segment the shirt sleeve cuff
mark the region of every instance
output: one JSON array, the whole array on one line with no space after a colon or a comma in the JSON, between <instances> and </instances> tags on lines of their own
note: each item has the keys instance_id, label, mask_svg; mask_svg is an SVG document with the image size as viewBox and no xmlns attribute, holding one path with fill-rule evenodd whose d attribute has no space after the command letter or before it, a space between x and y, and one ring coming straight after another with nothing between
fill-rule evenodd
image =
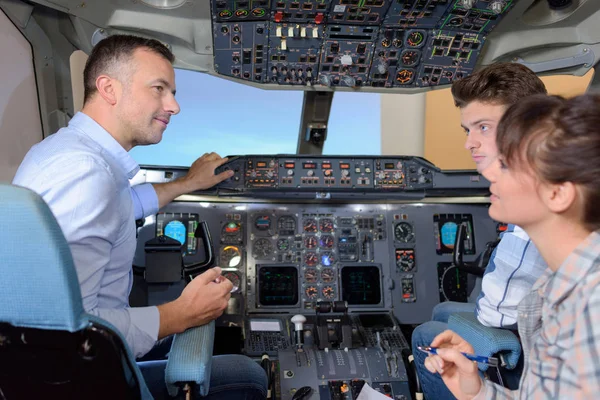
<instances>
[{"instance_id":1,"label":"shirt sleeve cuff","mask_svg":"<svg viewBox=\"0 0 600 400\"><path fill-rule=\"evenodd\" d=\"M129 308L129 312L132 324L134 325L141 334L135 338L134 349L132 349L136 358L139 358L151 350L158 340L158 336L160 320L160 315L157 307L153 306L148 307L141 307Z\"/></svg>"},{"instance_id":2,"label":"shirt sleeve cuff","mask_svg":"<svg viewBox=\"0 0 600 400\"><path fill-rule=\"evenodd\" d=\"M134 201L134 211L135 219L145 218L150 215L154 214L158 212L159 206L158 197L154 188L151 183L143 183L145 184L136 185L132 187L132 189L138 201Z\"/></svg>"}]
</instances>

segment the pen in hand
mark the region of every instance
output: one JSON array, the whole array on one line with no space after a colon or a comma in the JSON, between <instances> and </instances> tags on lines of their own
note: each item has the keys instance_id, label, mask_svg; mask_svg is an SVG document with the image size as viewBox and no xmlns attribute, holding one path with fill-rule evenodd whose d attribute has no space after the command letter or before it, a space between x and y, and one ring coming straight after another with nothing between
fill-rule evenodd
<instances>
[{"instance_id":1,"label":"pen in hand","mask_svg":"<svg viewBox=\"0 0 600 400\"><path fill-rule=\"evenodd\" d=\"M461 352L467 359L481 363L486 364L492 367L496 367L499 365L498 358L494 357L489 357L477 355L468 354L468 353ZM417 346L418 350L419 350L432 355L437 354L437 348L425 346Z\"/></svg>"}]
</instances>

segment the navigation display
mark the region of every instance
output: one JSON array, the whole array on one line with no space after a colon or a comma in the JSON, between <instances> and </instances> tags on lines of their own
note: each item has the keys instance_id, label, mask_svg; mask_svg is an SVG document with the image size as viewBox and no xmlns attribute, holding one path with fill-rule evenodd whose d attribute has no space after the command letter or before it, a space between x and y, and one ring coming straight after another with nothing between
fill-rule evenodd
<instances>
[{"instance_id":1,"label":"navigation display","mask_svg":"<svg viewBox=\"0 0 600 400\"><path fill-rule=\"evenodd\" d=\"M259 269L258 281L259 301L262 306L292 306L297 304L298 300L298 271L296 267L286 266L264 266Z\"/></svg>"},{"instance_id":2,"label":"navigation display","mask_svg":"<svg viewBox=\"0 0 600 400\"><path fill-rule=\"evenodd\" d=\"M348 302L349 305L378 304L381 302L381 284L379 268L375 266L362 266L358 267L352 266L347 266L342 269L342 299Z\"/></svg>"}]
</instances>

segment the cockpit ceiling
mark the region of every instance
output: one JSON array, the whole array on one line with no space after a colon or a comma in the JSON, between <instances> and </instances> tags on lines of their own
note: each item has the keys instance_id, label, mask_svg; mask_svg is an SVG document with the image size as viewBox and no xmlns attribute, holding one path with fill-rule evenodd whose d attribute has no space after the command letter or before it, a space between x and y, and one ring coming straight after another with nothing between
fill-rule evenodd
<instances>
[{"instance_id":1,"label":"cockpit ceiling","mask_svg":"<svg viewBox=\"0 0 600 400\"><path fill-rule=\"evenodd\" d=\"M596 22L600 17L600 2L589 0L248 0L90 0L39 0L32 2L69 14L80 46L86 52L100 39L114 33L130 33L157 38L171 47L176 56L176 67L204 72L231 80L266 89L369 91L376 92L418 92L446 86L483 65L498 61L522 62L541 74L563 73L582 75L595 66L600 48L600 29Z\"/></svg>"}]
</instances>

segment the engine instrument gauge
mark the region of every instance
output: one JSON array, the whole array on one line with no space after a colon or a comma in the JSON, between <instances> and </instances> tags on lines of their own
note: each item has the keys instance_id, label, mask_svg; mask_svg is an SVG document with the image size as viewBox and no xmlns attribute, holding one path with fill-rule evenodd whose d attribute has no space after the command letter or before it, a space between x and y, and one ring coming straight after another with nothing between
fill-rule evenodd
<instances>
[{"instance_id":1,"label":"engine instrument gauge","mask_svg":"<svg viewBox=\"0 0 600 400\"><path fill-rule=\"evenodd\" d=\"M329 283L335 280L335 273L333 269L331 268L323 268L321 272L321 278L323 282L328 283Z\"/></svg>"},{"instance_id":2,"label":"engine instrument gauge","mask_svg":"<svg viewBox=\"0 0 600 400\"><path fill-rule=\"evenodd\" d=\"M322 290L322 294L325 299L333 299L335 296L335 289L331 286L324 286Z\"/></svg>"},{"instance_id":3,"label":"engine instrument gauge","mask_svg":"<svg viewBox=\"0 0 600 400\"><path fill-rule=\"evenodd\" d=\"M313 283L317 281L318 275L317 270L314 268L307 268L304 272L304 277L306 282L311 283Z\"/></svg>"},{"instance_id":4,"label":"engine instrument gauge","mask_svg":"<svg viewBox=\"0 0 600 400\"><path fill-rule=\"evenodd\" d=\"M329 218L321 218L319 222L319 227L321 232L328 233L332 232L334 229L333 220Z\"/></svg>"},{"instance_id":5,"label":"engine instrument gauge","mask_svg":"<svg viewBox=\"0 0 600 400\"><path fill-rule=\"evenodd\" d=\"M333 236L329 235L322 235L320 239L320 246L323 248L331 249L332 248L334 244L334 240Z\"/></svg>"},{"instance_id":6,"label":"engine instrument gauge","mask_svg":"<svg viewBox=\"0 0 600 400\"><path fill-rule=\"evenodd\" d=\"M318 290L316 286L314 286L310 285L312 286L307 286L305 289L305 294L307 298L312 299L316 298L318 294Z\"/></svg>"},{"instance_id":7,"label":"engine instrument gauge","mask_svg":"<svg viewBox=\"0 0 600 400\"><path fill-rule=\"evenodd\" d=\"M303 228L304 232L307 232L312 233L317 232L317 224L315 220L313 219L305 219L303 223Z\"/></svg>"},{"instance_id":8,"label":"engine instrument gauge","mask_svg":"<svg viewBox=\"0 0 600 400\"><path fill-rule=\"evenodd\" d=\"M313 236L307 236L304 240L304 246L308 249L313 249L317 247L317 239Z\"/></svg>"},{"instance_id":9,"label":"engine instrument gauge","mask_svg":"<svg viewBox=\"0 0 600 400\"><path fill-rule=\"evenodd\" d=\"M317 257L316 253L312 252L307 252L304 257L304 262L306 265L311 267L317 265L318 261L318 257Z\"/></svg>"},{"instance_id":10,"label":"engine instrument gauge","mask_svg":"<svg viewBox=\"0 0 600 400\"><path fill-rule=\"evenodd\" d=\"M333 253L329 252L322 252L324 253L320 253L320 260L322 265L326 267L329 266L333 265L335 261L335 257L334 257Z\"/></svg>"}]
</instances>

